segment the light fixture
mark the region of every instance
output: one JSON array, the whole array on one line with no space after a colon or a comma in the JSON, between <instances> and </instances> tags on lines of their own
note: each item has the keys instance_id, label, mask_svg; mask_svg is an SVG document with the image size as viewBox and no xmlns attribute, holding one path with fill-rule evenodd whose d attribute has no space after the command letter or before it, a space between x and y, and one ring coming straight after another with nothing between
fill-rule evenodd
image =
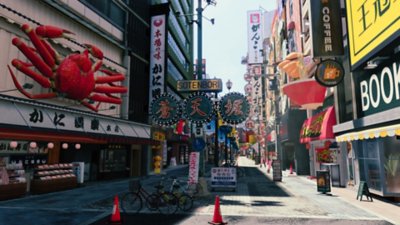
<instances>
[{"instance_id":1,"label":"light fixture","mask_svg":"<svg viewBox=\"0 0 400 225\"><path fill-rule=\"evenodd\" d=\"M33 149L37 147L37 143L35 142L30 142L30 146L29 144L30 148L34 148Z\"/></svg>"},{"instance_id":2,"label":"light fixture","mask_svg":"<svg viewBox=\"0 0 400 225\"><path fill-rule=\"evenodd\" d=\"M226 86L229 92L230 92L230 88L231 89L233 84L232 81L231 82L229 78L227 82L226 81Z\"/></svg>"},{"instance_id":3,"label":"light fixture","mask_svg":"<svg viewBox=\"0 0 400 225\"><path fill-rule=\"evenodd\" d=\"M68 148L68 144L67 143L63 143L62 146L63 149L67 149Z\"/></svg>"},{"instance_id":4,"label":"light fixture","mask_svg":"<svg viewBox=\"0 0 400 225\"><path fill-rule=\"evenodd\" d=\"M54 147L54 143L50 142L47 144L47 148L49 149L53 149Z\"/></svg>"},{"instance_id":5,"label":"light fixture","mask_svg":"<svg viewBox=\"0 0 400 225\"><path fill-rule=\"evenodd\" d=\"M369 70L371 69L374 69L379 65L374 61L368 61L365 67L363 68Z\"/></svg>"},{"instance_id":6,"label":"light fixture","mask_svg":"<svg viewBox=\"0 0 400 225\"><path fill-rule=\"evenodd\" d=\"M14 149L18 146L18 142L16 141L12 141L10 142L10 146L13 150Z\"/></svg>"},{"instance_id":7,"label":"light fixture","mask_svg":"<svg viewBox=\"0 0 400 225\"><path fill-rule=\"evenodd\" d=\"M97 110L100 112L101 111L105 111L112 110L116 109L116 106L114 105L110 105L112 106L108 106L110 107L108 108Z\"/></svg>"},{"instance_id":8,"label":"light fixture","mask_svg":"<svg viewBox=\"0 0 400 225\"><path fill-rule=\"evenodd\" d=\"M79 150L81 148L81 144L77 143L75 145L75 149Z\"/></svg>"},{"instance_id":9,"label":"light fixture","mask_svg":"<svg viewBox=\"0 0 400 225\"><path fill-rule=\"evenodd\" d=\"M22 85L22 87L25 91L27 89L31 89L35 86L34 85L30 83L26 83ZM16 88L8 90L1 90L0 93L4 93L19 90Z\"/></svg>"}]
</instances>

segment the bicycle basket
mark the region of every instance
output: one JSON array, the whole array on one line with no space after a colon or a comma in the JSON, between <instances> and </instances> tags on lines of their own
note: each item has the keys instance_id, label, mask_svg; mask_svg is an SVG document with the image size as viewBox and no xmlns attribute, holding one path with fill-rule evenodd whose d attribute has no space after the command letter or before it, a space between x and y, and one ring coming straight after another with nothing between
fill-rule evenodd
<instances>
[{"instance_id":1,"label":"bicycle basket","mask_svg":"<svg viewBox=\"0 0 400 225\"><path fill-rule=\"evenodd\" d=\"M136 192L141 188L141 184L139 179L132 179L134 180L129 181L129 191Z\"/></svg>"}]
</instances>

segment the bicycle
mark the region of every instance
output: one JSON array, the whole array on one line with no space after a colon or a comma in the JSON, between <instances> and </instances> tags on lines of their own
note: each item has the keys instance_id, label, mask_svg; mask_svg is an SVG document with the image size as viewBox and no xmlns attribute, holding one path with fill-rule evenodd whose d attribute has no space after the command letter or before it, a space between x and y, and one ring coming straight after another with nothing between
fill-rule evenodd
<instances>
[{"instance_id":1,"label":"bicycle","mask_svg":"<svg viewBox=\"0 0 400 225\"><path fill-rule=\"evenodd\" d=\"M162 214L170 215L176 212L178 207L176 203L178 201L174 195L163 191L163 186L160 184L155 186L156 190L154 193L149 193L142 187L140 180L136 179L129 182L129 191L121 197L122 209L125 211L129 210L135 213L139 213L143 207L143 199L146 203L146 207L151 211L157 210Z\"/></svg>"},{"instance_id":2,"label":"bicycle","mask_svg":"<svg viewBox=\"0 0 400 225\"><path fill-rule=\"evenodd\" d=\"M170 192L175 195L178 199L178 206L181 210L185 211L189 211L193 206L193 197L187 193L187 191L181 187L180 183L182 182L176 178L178 177L173 176L171 177L172 181L170 188Z\"/></svg>"}]
</instances>

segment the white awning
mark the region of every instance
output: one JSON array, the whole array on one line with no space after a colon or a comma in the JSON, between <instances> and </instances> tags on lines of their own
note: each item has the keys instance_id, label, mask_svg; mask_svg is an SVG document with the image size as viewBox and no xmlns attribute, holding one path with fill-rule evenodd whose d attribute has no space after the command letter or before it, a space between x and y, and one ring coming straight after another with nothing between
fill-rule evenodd
<instances>
[{"instance_id":1,"label":"white awning","mask_svg":"<svg viewBox=\"0 0 400 225\"><path fill-rule=\"evenodd\" d=\"M377 138L392 137L396 135L400 135L400 124L386 126L370 129L354 132L347 133L342 135L336 136L336 141L339 142L369 139Z\"/></svg>"}]
</instances>

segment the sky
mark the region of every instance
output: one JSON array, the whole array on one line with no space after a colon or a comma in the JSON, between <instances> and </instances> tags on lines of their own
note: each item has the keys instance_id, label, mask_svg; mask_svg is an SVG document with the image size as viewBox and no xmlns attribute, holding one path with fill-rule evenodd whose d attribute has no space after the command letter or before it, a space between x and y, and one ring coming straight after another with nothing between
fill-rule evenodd
<instances>
[{"instance_id":1,"label":"sky","mask_svg":"<svg viewBox=\"0 0 400 225\"><path fill-rule=\"evenodd\" d=\"M203 16L209 19L214 18L216 23L213 25L205 19L203 19L203 49L202 54L206 61L206 72L211 79L222 79L223 85L223 90L222 94L227 93L226 82L230 79L233 83L231 91L244 93L244 87L247 83L244 79L244 75L246 71L246 66L241 64L242 57L246 56L248 47L247 40L247 11L253 10L272 11L276 9L276 0L214 0L217 2L216 6L211 5L206 7L203 12ZM195 40L195 59L197 59L197 27L195 27L195 32L194 36ZM204 0L201 6L207 5ZM197 8L197 0L195 0L195 8Z\"/></svg>"}]
</instances>

